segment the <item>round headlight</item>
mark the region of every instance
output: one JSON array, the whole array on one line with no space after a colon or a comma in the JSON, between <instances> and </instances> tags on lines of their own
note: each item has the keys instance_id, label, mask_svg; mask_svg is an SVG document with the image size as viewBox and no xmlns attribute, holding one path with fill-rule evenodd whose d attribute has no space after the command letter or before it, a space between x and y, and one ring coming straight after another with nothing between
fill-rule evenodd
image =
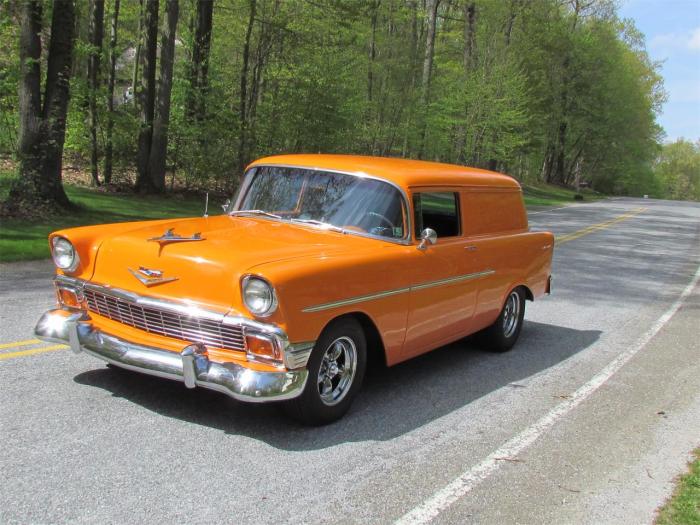
<instances>
[{"instance_id":1,"label":"round headlight","mask_svg":"<svg viewBox=\"0 0 700 525\"><path fill-rule=\"evenodd\" d=\"M243 290L243 300L249 311L255 315L262 316L272 313L276 308L277 304L275 294L273 288L265 280L255 277L246 277L243 281L242 292Z\"/></svg>"},{"instance_id":2,"label":"round headlight","mask_svg":"<svg viewBox=\"0 0 700 525\"><path fill-rule=\"evenodd\" d=\"M53 260L56 266L62 270L67 271L73 271L77 268L79 260L78 256L72 244L66 239L62 237L54 237L52 241L53 248L52 253Z\"/></svg>"}]
</instances>

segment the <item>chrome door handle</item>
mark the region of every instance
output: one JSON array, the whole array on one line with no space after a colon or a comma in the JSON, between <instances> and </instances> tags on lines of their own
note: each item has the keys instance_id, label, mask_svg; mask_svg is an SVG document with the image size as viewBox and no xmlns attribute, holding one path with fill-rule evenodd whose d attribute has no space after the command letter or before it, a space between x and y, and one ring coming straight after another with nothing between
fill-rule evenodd
<instances>
[{"instance_id":1,"label":"chrome door handle","mask_svg":"<svg viewBox=\"0 0 700 525\"><path fill-rule=\"evenodd\" d=\"M464 249L468 251L475 251L477 250L477 246L475 245L468 245L467 247L466 245Z\"/></svg>"}]
</instances>

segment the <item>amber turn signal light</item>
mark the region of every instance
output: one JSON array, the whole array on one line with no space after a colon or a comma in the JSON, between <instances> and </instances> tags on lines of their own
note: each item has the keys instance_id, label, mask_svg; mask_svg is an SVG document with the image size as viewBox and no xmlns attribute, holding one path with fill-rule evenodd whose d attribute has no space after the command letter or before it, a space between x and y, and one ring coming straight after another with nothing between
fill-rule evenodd
<instances>
[{"instance_id":1,"label":"amber turn signal light","mask_svg":"<svg viewBox=\"0 0 700 525\"><path fill-rule=\"evenodd\" d=\"M246 335L246 348L249 359L256 360L270 361L272 360L276 361L280 360L280 352L274 340L261 334L250 333Z\"/></svg>"},{"instance_id":2,"label":"amber turn signal light","mask_svg":"<svg viewBox=\"0 0 700 525\"><path fill-rule=\"evenodd\" d=\"M62 288L58 288L57 293L59 302L63 305L72 308L80 309L81 305L75 293L67 289Z\"/></svg>"}]
</instances>

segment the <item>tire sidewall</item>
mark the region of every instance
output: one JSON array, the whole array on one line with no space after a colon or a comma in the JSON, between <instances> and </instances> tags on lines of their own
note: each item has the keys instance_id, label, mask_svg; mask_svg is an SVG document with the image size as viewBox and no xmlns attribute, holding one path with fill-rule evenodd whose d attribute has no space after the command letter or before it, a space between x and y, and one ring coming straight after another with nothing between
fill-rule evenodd
<instances>
[{"instance_id":1,"label":"tire sidewall","mask_svg":"<svg viewBox=\"0 0 700 525\"><path fill-rule=\"evenodd\" d=\"M352 318L336 320L326 327L317 341L307 364L308 378L303 392L296 401L301 413L301 418L310 424L324 424L337 420L347 412L361 387L366 367L366 340L364 332L360 324ZM318 391L317 379L324 353L331 343L341 337L349 337L355 345L357 360L355 374L349 390L340 402L334 405L328 405L323 402Z\"/></svg>"},{"instance_id":2,"label":"tire sidewall","mask_svg":"<svg viewBox=\"0 0 700 525\"><path fill-rule=\"evenodd\" d=\"M516 288L509 291L503 304L500 314L496 320L482 335L484 341L489 349L496 352L505 352L511 349L518 339L523 326L525 310L525 296L524 291L520 288ZM517 326L514 332L508 337L505 336L503 325L506 305L509 297L514 292L518 294L520 306L517 321Z\"/></svg>"}]
</instances>

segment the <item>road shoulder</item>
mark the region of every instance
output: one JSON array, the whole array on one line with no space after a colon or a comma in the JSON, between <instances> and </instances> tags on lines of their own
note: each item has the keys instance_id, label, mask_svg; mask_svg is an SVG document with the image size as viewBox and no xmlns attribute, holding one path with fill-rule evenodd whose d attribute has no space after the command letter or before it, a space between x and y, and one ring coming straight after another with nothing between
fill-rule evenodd
<instances>
[{"instance_id":1,"label":"road shoulder","mask_svg":"<svg viewBox=\"0 0 700 525\"><path fill-rule=\"evenodd\" d=\"M503 519L517 517L518 523L651 523L657 510L673 492L675 478L686 470L694 448L700 446L700 363L698 359L697 320L700 307L700 290L697 286L685 303L664 328L622 369L605 385L515 461L509 462L495 475L449 509L436 521L442 523L461 523L466 518L481 523L502 523ZM509 486L509 491L498 490Z\"/></svg>"}]
</instances>

